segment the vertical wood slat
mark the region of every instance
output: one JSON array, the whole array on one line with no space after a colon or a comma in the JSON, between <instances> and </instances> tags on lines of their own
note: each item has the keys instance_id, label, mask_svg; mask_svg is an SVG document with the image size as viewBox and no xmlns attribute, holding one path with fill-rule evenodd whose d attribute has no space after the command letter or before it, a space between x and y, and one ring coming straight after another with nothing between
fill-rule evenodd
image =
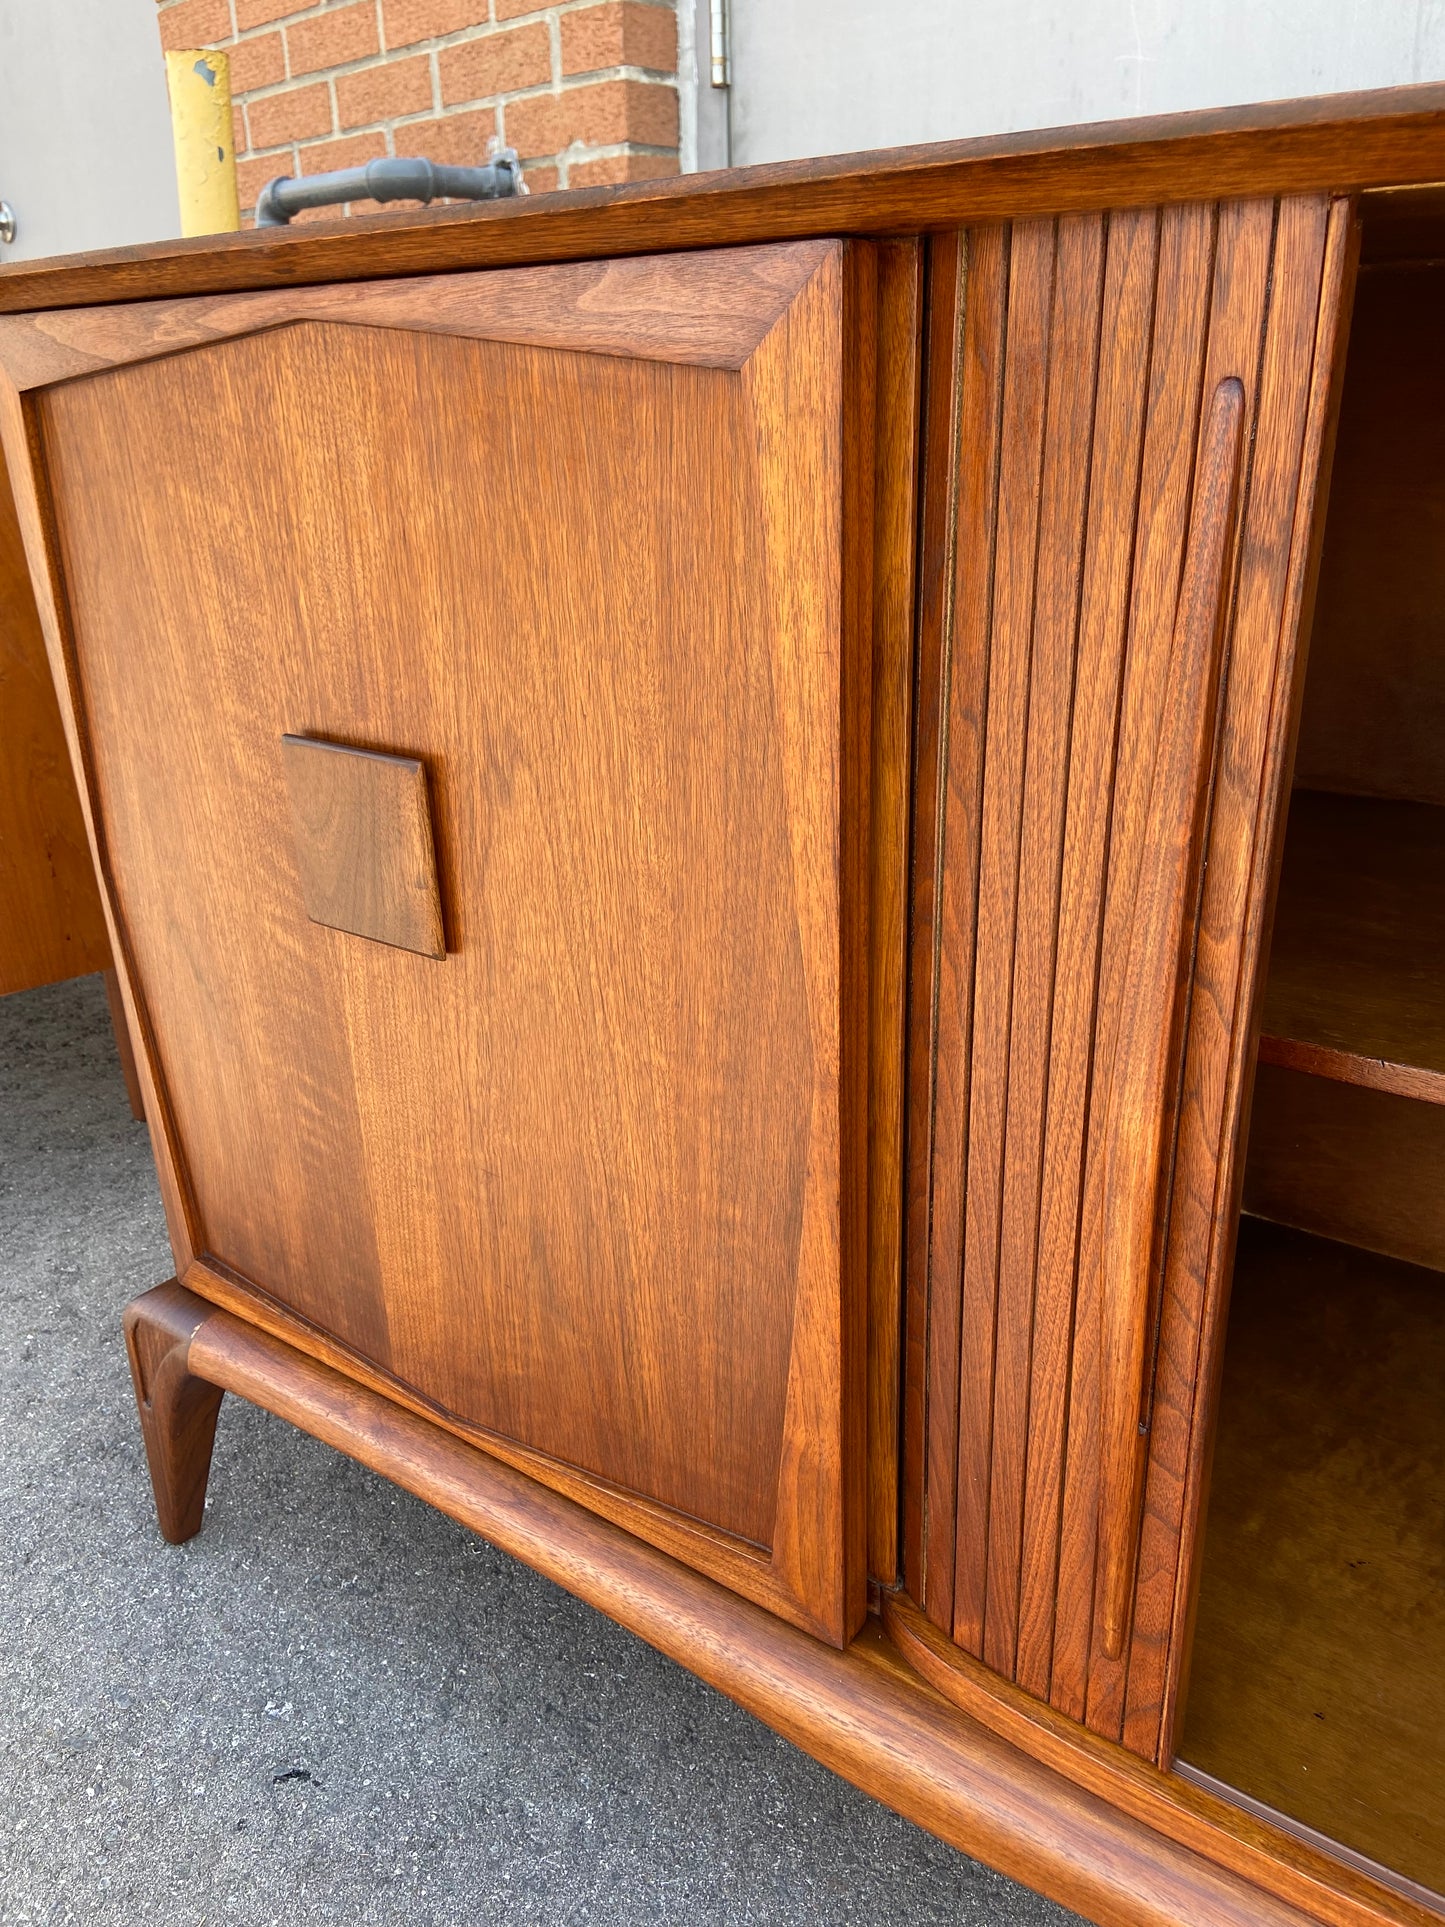
<instances>
[{"instance_id":1,"label":"vertical wood slat","mask_svg":"<svg viewBox=\"0 0 1445 1927\"><path fill-rule=\"evenodd\" d=\"M1199 396L1209 394L1225 377L1236 377L1244 384L1247 417L1257 422L1259 365L1268 297L1275 214L1273 202L1230 203L1219 209L1202 369L1197 379ZM1102 1613L1096 1611L1085 1713L1090 1726L1114 1739L1121 1736L1128 1667L1127 1655L1111 1660L1103 1650ZM1241 514L1247 519L1252 486L1248 477L1241 493ZM1232 664L1226 664L1226 676L1232 678ZM1188 455L1193 460L1193 436Z\"/></svg>"},{"instance_id":2,"label":"vertical wood slat","mask_svg":"<svg viewBox=\"0 0 1445 1927\"><path fill-rule=\"evenodd\" d=\"M1301 427L1320 281L1303 242L1277 255L1294 329L1278 342L1280 401L1272 412L1260 380L1277 206L1268 201L1033 222L970 239L957 419L958 496L952 651L937 751L943 762L940 843L929 850L937 886L936 1028L926 1264L913 1246L910 1348L910 1409L921 1432L920 1573L929 1617L976 1657L1098 1730L1152 1755L1178 1656L1171 1644L1186 1586L1178 1561L1186 1467L1199 1461L1189 1399L1201 1277L1219 1257L1169 1244L1159 1314L1158 1437L1151 1441L1138 1579L1140 1655L1108 1660L1094 1619L1099 1433L1098 1269L1104 1174L1095 1150L1100 1067L1108 1064L1119 1016L1154 750L1170 696L1168 671L1204 396L1231 374L1243 383L1250 424L1279 473L1270 489L1292 505L1301 475ZM1220 1210L1204 1183L1218 1168L1230 1099L1212 1086L1215 1125L1175 1206L1214 1226ZM1279 578L1291 543L1276 508L1256 562L1240 543L1240 626L1256 575ZM1250 826L1260 815L1258 755L1231 808ZM1227 1000L1211 1015L1228 1048L1236 1013ZM1184 1083L1180 1145L1199 1135ZM1270 704L1267 688L1237 695L1231 668L1228 703ZM1281 617L1254 649L1273 665ZM1248 860L1230 903L1249 907ZM1286 202L1279 233L1310 219ZM996 503L979 485L997 454ZM1200 992L1214 999L1217 979L1201 966Z\"/></svg>"},{"instance_id":3,"label":"vertical wood slat","mask_svg":"<svg viewBox=\"0 0 1445 1927\"><path fill-rule=\"evenodd\" d=\"M1139 481L1143 415L1149 364L1137 345L1149 339L1158 255L1158 215L1148 210L1112 218L1107 241L1091 476L1059 911L1044 1157L1048 1178L1041 1201L1016 1677L1030 1692L1047 1699L1052 1667L1070 1350L1074 1339L1074 1294L1106 843Z\"/></svg>"},{"instance_id":4,"label":"vertical wood slat","mask_svg":"<svg viewBox=\"0 0 1445 1927\"><path fill-rule=\"evenodd\" d=\"M988 1573L987 1543L998 1281L1017 906L1046 395L1056 256L1055 223L1018 223L1012 239L989 652L974 973L973 1034L969 1073L962 1289L954 1639L976 1653L983 1643Z\"/></svg>"},{"instance_id":5,"label":"vertical wood slat","mask_svg":"<svg viewBox=\"0 0 1445 1927\"><path fill-rule=\"evenodd\" d=\"M1155 1292L1176 1133L1179 1072L1193 958L1192 929L1198 907L1203 831L1209 796L1239 478L1243 457L1244 386L1231 374L1206 391L1181 584L1166 675L1168 692L1155 753L1130 929L1115 1053L1094 1112L1103 1137L1104 1213L1100 1292L1101 1445L1096 1600L1105 1655L1121 1661L1132 1615L1152 1391Z\"/></svg>"},{"instance_id":6,"label":"vertical wood slat","mask_svg":"<svg viewBox=\"0 0 1445 1927\"><path fill-rule=\"evenodd\" d=\"M1032 606L1033 625L1016 902L996 1322L984 1657L996 1670L1013 1675L1017 1642L1039 1220L1043 1179L1043 1124L1046 1112L1065 794L1074 696L1077 624L1099 336L1104 220L1092 214L1059 221L1048 359L1047 406Z\"/></svg>"},{"instance_id":7,"label":"vertical wood slat","mask_svg":"<svg viewBox=\"0 0 1445 1927\"><path fill-rule=\"evenodd\" d=\"M1122 1737L1133 1750L1167 1760L1184 1656L1179 1635L1188 1618L1192 1543L1204 1462L1204 1424L1216 1376L1240 1162L1229 1129L1248 1068L1251 1022L1241 1002L1259 959L1270 861L1283 811L1278 779L1297 701L1300 618L1317 534L1323 446L1343 359L1342 341L1357 228L1347 203L1301 198L1281 203L1271 262L1271 296L1259 377L1257 454L1243 529L1230 683L1216 774L1209 870L1202 900L1191 1030L1186 1047L1168 1264L1165 1273L1153 1426Z\"/></svg>"},{"instance_id":8,"label":"vertical wood slat","mask_svg":"<svg viewBox=\"0 0 1445 1927\"><path fill-rule=\"evenodd\" d=\"M930 1309L929 1230L933 1184L934 1076L937 961L948 657L953 545L957 511L957 396L964 239L960 233L933 238L925 257L921 518L909 928L907 1115L908 1166L906 1183L902 1539L903 1582L915 1599L925 1599L925 1504L937 1505L926 1457L932 1442L927 1425Z\"/></svg>"},{"instance_id":9,"label":"vertical wood slat","mask_svg":"<svg viewBox=\"0 0 1445 1927\"><path fill-rule=\"evenodd\" d=\"M925 261L920 568L919 572L911 865L908 912L907 1135L901 1553L904 1585L920 1603L925 1597L925 1492L937 1503L933 1480L926 1474L930 1304L930 1219L933 1184L935 1021L943 792L948 668L959 467L957 442L961 307L965 252L963 235L952 232L929 241Z\"/></svg>"},{"instance_id":10,"label":"vertical wood slat","mask_svg":"<svg viewBox=\"0 0 1445 1927\"><path fill-rule=\"evenodd\" d=\"M1094 1597L1099 1462L1101 1446L1097 1336L1100 1314L1097 1289L1102 1207L1102 1170L1096 1151L1098 1079L1111 1060L1152 756L1166 693L1164 683L1186 528L1214 231L1213 209L1195 206L1167 210L1160 216L1138 478L1114 763L1109 789L1093 1042L1093 1056L1079 1233L1075 1336L1070 1363L1069 1418L1065 1445L1057 1618L1049 1697L1073 1718L1085 1717L1089 1685Z\"/></svg>"},{"instance_id":11,"label":"vertical wood slat","mask_svg":"<svg viewBox=\"0 0 1445 1927\"><path fill-rule=\"evenodd\" d=\"M961 1242L974 988L972 961L976 918L984 725L989 669L991 589L1002 415L1010 249L1007 231L987 228L969 235L958 384L956 538L948 587L952 624L943 715L946 768L940 816L936 990L936 1058L929 1272L928 1407L925 1608L944 1630L952 1629L955 1556Z\"/></svg>"},{"instance_id":12,"label":"vertical wood slat","mask_svg":"<svg viewBox=\"0 0 1445 1927\"><path fill-rule=\"evenodd\" d=\"M921 251L916 241L876 246L878 313L876 384L871 766L869 991L868 1406L868 1573L885 1585L895 1584L898 1567L898 1529L903 1148L904 1035L909 757L912 730L914 549L917 459Z\"/></svg>"}]
</instances>

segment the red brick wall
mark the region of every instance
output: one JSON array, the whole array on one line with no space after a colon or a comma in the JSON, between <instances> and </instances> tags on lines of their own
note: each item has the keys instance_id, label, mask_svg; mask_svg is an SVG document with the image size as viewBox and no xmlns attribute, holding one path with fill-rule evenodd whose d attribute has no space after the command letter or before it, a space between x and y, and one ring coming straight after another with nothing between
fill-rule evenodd
<instances>
[{"instance_id":1,"label":"red brick wall","mask_svg":"<svg viewBox=\"0 0 1445 1927\"><path fill-rule=\"evenodd\" d=\"M494 132L522 155L531 190L647 178L679 171L675 0L367 0L158 0L160 36L164 48L224 47L230 56L241 207L248 224L260 186L276 175L312 174L393 154L480 165Z\"/></svg>"}]
</instances>

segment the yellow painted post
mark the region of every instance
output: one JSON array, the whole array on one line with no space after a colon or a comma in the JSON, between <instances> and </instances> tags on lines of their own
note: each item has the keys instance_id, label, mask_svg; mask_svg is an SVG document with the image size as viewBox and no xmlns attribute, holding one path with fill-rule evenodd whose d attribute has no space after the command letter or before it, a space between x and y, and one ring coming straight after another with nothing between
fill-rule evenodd
<instances>
[{"instance_id":1,"label":"yellow painted post","mask_svg":"<svg viewBox=\"0 0 1445 1927\"><path fill-rule=\"evenodd\" d=\"M166 61L179 192L182 235L189 236L236 230L240 227L228 54L209 48L166 52Z\"/></svg>"}]
</instances>

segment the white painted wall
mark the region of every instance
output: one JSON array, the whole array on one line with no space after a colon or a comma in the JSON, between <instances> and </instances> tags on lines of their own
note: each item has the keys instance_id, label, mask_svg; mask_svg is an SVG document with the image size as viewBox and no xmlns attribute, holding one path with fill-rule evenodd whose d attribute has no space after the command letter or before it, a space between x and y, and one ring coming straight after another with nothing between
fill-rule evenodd
<instances>
[{"instance_id":1,"label":"white painted wall","mask_svg":"<svg viewBox=\"0 0 1445 1927\"><path fill-rule=\"evenodd\" d=\"M1 261L165 238L179 234L179 212L164 65L153 0L0 0L0 194L15 210L18 228L15 244L0 247Z\"/></svg>"},{"instance_id":2,"label":"white painted wall","mask_svg":"<svg viewBox=\"0 0 1445 1927\"><path fill-rule=\"evenodd\" d=\"M1445 0L730 0L733 84L728 110L733 165L1445 78Z\"/></svg>"},{"instance_id":3,"label":"white painted wall","mask_svg":"<svg viewBox=\"0 0 1445 1927\"><path fill-rule=\"evenodd\" d=\"M710 0L676 0L678 19L678 78L680 133L680 164L682 173L714 170L728 166L730 94L728 90L710 86Z\"/></svg>"}]
</instances>

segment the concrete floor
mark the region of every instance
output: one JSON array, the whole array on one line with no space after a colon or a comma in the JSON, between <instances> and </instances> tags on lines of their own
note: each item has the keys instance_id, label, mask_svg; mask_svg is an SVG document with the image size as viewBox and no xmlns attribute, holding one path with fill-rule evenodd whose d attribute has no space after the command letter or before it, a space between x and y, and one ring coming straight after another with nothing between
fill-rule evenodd
<instances>
[{"instance_id":1,"label":"concrete floor","mask_svg":"<svg viewBox=\"0 0 1445 1927\"><path fill-rule=\"evenodd\" d=\"M185 1548L166 1548L155 1530L120 1329L121 1306L170 1270L145 1128L129 1119L98 977L0 1000L0 1809L0 1923L245 1924L686 1923L869 1923L1065 1923L1072 1917L946 1848L845 1784L635 1638L430 1509L289 1427L233 1399L223 1408L205 1530Z\"/></svg>"}]
</instances>

